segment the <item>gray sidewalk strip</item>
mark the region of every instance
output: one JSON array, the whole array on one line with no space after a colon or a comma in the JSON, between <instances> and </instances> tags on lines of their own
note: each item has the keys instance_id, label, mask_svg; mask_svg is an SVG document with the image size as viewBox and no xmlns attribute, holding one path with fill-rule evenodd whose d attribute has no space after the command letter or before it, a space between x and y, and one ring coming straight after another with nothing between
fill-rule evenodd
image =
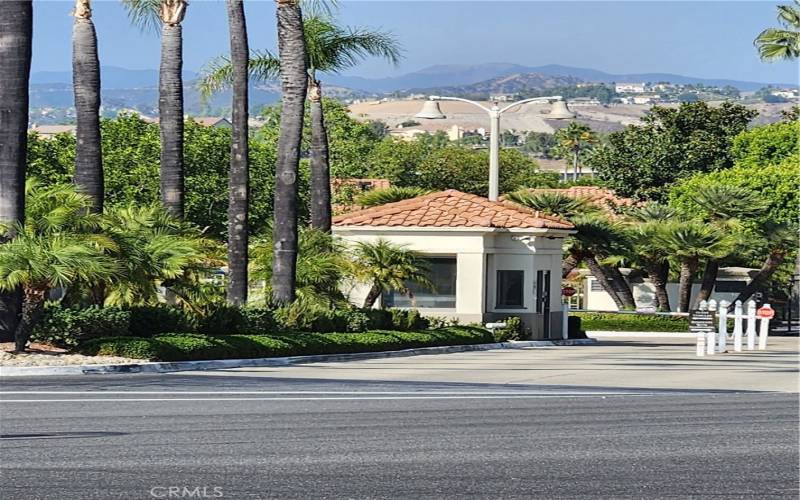
<instances>
[{"instance_id":1,"label":"gray sidewalk strip","mask_svg":"<svg viewBox=\"0 0 800 500\"><path fill-rule=\"evenodd\" d=\"M152 373L165 373L183 371L229 369L233 368L285 366L308 363L327 362L340 362L424 355L508 349L550 348L555 347L597 344L597 339L570 339L563 340L512 341L499 343L430 347L400 350L343 354L333 354L263 358L168 362L147 362L128 364L41 366L18 367L14 366L0 366L0 377L53 376L107 374Z\"/></svg>"}]
</instances>

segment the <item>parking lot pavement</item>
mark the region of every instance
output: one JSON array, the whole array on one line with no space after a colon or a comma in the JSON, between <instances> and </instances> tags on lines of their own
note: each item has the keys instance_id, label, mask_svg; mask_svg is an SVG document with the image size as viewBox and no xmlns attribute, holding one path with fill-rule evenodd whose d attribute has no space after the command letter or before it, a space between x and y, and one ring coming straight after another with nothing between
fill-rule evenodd
<instances>
[{"instance_id":1,"label":"parking lot pavement","mask_svg":"<svg viewBox=\"0 0 800 500\"><path fill-rule=\"evenodd\" d=\"M598 345L475 352L329 363L318 363L285 367L244 368L203 372L182 372L194 376L219 375L295 379L444 382L628 388L798 392L798 368L800 339L793 337L773 337L766 351L732 352L697 358L693 339L630 339L618 338L602 340Z\"/></svg>"}]
</instances>

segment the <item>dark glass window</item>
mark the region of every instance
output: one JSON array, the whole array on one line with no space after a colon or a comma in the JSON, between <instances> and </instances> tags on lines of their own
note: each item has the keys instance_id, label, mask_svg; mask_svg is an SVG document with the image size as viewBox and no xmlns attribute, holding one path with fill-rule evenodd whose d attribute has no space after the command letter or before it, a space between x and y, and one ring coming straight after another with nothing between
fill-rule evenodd
<instances>
[{"instance_id":1,"label":"dark glass window","mask_svg":"<svg viewBox=\"0 0 800 500\"><path fill-rule=\"evenodd\" d=\"M512 270L499 270L497 273L497 308L516 309L524 307L524 271Z\"/></svg>"},{"instance_id":2,"label":"dark glass window","mask_svg":"<svg viewBox=\"0 0 800 500\"><path fill-rule=\"evenodd\" d=\"M428 276L434 287L433 291L412 283L407 285L411 291L411 297L395 291L383 294L383 300L387 307L416 308L429 308L452 309L456 308L456 257L432 257L426 259L429 270Z\"/></svg>"},{"instance_id":3,"label":"dark glass window","mask_svg":"<svg viewBox=\"0 0 800 500\"><path fill-rule=\"evenodd\" d=\"M742 292L746 288L746 283L743 281L717 281L714 288L716 292L738 293Z\"/></svg>"}]
</instances>

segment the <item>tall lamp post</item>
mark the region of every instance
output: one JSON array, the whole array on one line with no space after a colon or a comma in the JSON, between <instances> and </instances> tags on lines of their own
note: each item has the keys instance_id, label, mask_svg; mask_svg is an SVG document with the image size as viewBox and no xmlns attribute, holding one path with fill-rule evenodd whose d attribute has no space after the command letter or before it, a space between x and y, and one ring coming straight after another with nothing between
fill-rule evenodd
<instances>
[{"instance_id":1,"label":"tall lamp post","mask_svg":"<svg viewBox=\"0 0 800 500\"><path fill-rule=\"evenodd\" d=\"M477 102L457 97L430 96L422 111L416 115L417 118L434 119L446 118L435 103L443 100L464 102L474 105L487 112L490 118L490 154L489 177L489 199L496 201L499 197L499 154L500 116L505 112L514 107L531 102L551 102L552 106L548 118L562 120L575 118L575 114L568 109L562 96L550 96L529 98L518 101L501 108L495 101L490 109Z\"/></svg>"}]
</instances>

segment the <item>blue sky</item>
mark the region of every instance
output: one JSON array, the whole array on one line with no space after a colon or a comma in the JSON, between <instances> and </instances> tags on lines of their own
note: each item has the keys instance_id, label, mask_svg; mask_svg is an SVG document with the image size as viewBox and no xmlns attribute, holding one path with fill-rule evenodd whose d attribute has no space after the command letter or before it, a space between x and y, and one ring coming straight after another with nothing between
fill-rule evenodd
<instances>
[{"instance_id":1,"label":"blue sky","mask_svg":"<svg viewBox=\"0 0 800 500\"><path fill-rule=\"evenodd\" d=\"M406 2L375 0L340 2L339 17L346 24L379 27L393 31L405 47L405 60L396 69L381 61L368 61L346 74L375 77L407 73L433 64L507 62L529 65L557 64L594 68L613 73L666 72L692 76L792 83L798 81L798 65L786 62L766 64L759 61L751 41L763 28L775 25L775 1L666 2L642 1L599 2L492 1ZM137 69L157 68L159 55L158 35L140 32L131 26L118 0L94 0L94 17L99 37L101 64ZM70 66L71 0L35 0L34 70L67 70ZM184 23L186 69L197 70L210 58L227 51L228 43L224 2L220 0L193 0ZM245 1L251 47L275 48L274 2L270 0Z\"/></svg>"}]
</instances>

